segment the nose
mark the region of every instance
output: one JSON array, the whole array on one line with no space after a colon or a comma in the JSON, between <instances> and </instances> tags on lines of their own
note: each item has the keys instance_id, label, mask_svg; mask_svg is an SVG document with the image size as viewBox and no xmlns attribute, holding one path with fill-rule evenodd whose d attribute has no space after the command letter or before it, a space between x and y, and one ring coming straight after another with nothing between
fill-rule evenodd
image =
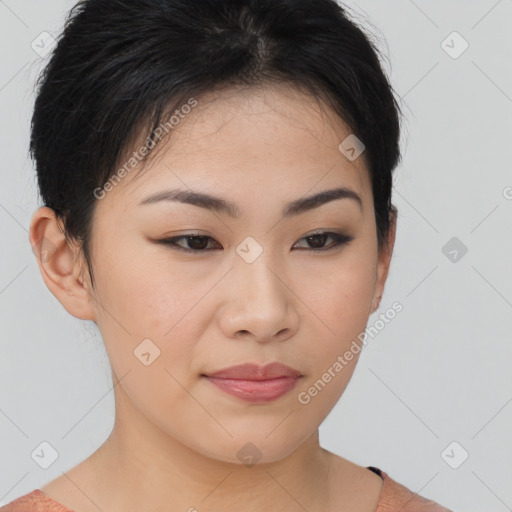
<instances>
[{"instance_id":1,"label":"nose","mask_svg":"<svg viewBox=\"0 0 512 512\"><path fill-rule=\"evenodd\" d=\"M299 317L297 309L297 296L293 291L285 272L281 269L272 267L271 261L264 257L265 252L251 264L241 259L235 262L235 268L228 274L229 284L225 289L226 297L220 316L220 326L225 336L234 339L250 339L262 343L267 343L273 341L283 341L293 336L297 330L299 322Z\"/></svg>"}]
</instances>

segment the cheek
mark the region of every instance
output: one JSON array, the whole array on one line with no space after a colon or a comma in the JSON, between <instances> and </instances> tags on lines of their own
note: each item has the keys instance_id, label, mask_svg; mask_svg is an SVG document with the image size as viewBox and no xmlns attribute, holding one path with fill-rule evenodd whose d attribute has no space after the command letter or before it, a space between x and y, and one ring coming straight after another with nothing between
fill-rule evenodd
<instances>
[{"instance_id":1,"label":"cheek","mask_svg":"<svg viewBox=\"0 0 512 512\"><path fill-rule=\"evenodd\" d=\"M123 257L114 262L105 257L97 273L97 281L100 285L98 297L104 307L99 307L99 313L105 324L116 323L125 328L124 334L130 333L134 336L154 337L165 340L170 335L169 331L181 327L181 322L188 314L193 313L194 306L199 303L208 290L189 272L184 272L183 268L175 268L169 265L161 265L156 261L137 255L133 260Z\"/></svg>"},{"instance_id":2,"label":"cheek","mask_svg":"<svg viewBox=\"0 0 512 512\"><path fill-rule=\"evenodd\" d=\"M194 402L186 390L197 378L193 370L195 342L201 335L201 328L194 305L200 302L200 292L192 287L180 286L172 276L164 277L147 266L136 268L132 264L130 269L118 267L113 268L101 294L105 305L111 314L103 314L101 331L112 369L118 379L122 378L120 394L128 396L129 403L145 414L154 424L167 429L166 422L174 422L172 410L194 407ZM187 431L186 425L177 421L177 431Z\"/></svg>"},{"instance_id":3,"label":"cheek","mask_svg":"<svg viewBox=\"0 0 512 512\"><path fill-rule=\"evenodd\" d=\"M299 402L305 405L311 403L311 409L320 414L327 413L340 397L350 380L362 350L362 334L367 326L370 305L375 283L376 264L370 253L349 255L342 261L329 269L328 275L320 275L320 271L312 270L303 274L308 278L302 277L301 298L311 311L308 315L312 317L311 331L315 333L314 338L310 340L309 359L314 372L300 390L305 393L304 400Z\"/></svg>"},{"instance_id":4,"label":"cheek","mask_svg":"<svg viewBox=\"0 0 512 512\"><path fill-rule=\"evenodd\" d=\"M130 396L142 406L151 395L149 402L180 392L171 375L186 386L190 377L190 367L194 358L194 344L201 334L201 319L197 317L205 287L198 283L194 286L191 276L158 269L139 258L132 261L121 257L116 264L105 256L95 273L97 287L96 306L97 320L113 371L119 379L126 374L126 386ZM145 367L143 360L152 362Z\"/></svg>"},{"instance_id":5,"label":"cheek","mask_svg":"<svg viewBox=\"0 0 512 512\"><path fill-rule=\"evenodd\" d=\"M354 253L347 253L346 258L342 257L332 264L317 264L303 270L297 278L298 288L297 293L306 307L318 322L319 334L324 333L323 339L328 343L333 342L338 343L348 341L366 327L376 278L376 263L371 256Z\"/></svg>"}]
</instances>

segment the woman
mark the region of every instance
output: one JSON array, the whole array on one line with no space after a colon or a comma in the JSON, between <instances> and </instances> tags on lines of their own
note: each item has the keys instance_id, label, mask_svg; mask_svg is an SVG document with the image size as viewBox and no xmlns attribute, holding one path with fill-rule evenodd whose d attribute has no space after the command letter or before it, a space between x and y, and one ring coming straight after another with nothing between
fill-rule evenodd
<instances>
[{"instance_id":1,"label":"woman","mask_svg":"<svg viewBox=\"0 0 512 512\"><path fill-rule=\"evenodd\" d=\"M448 510L402 486L378 468L359 466L320 447L317 429L346 389L361 351L360 335L383 295L395 238L397 210L391 204L392 172L399 160L399 108L379 63L376 49L334 0L84 0L75 6L40 82L32 123L31 149L43 203L31 220L30 237L45 284L73 317L95 321L102 335L115 379L116 418L112 434L95 453L62 476L2 507L1 512L31 511L194 510L407 512Z\"/></svg>"}]
</instances>

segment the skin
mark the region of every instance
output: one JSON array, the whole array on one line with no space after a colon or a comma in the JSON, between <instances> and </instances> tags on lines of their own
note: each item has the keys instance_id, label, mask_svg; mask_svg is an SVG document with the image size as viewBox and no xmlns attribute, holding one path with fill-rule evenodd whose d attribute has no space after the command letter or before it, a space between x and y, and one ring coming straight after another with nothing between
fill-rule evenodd
<instances>
[{"instance_id":1,"label":"skin","mask_svg":"<svg viewBox=\"0 0 512 512\"><path fill-rule=\"evenodd\" d=\"M382 489L382 479L370 471L320 447L317 429L342 395L352 375L360 352L306 406L300 403L297 395L311 387L364 330L383 293L395 239L395 218L387 244L378 251L371 184L363 154L352 162L337 149L351 128L306 93L281 85L209 92L153 153L139 176L133 170L97 203L93 220L92 253L95 287L91 286L79 245L64 239L62 223L47 206L37 209L30 225L30 243L37 248L45 237L55 246L53 253L38 263L46 285L71 315L98 324L113 370L116 411L114 428L105 443L86 460L40 489L50 497L79 512L160 510L243 511L346 511L375 512ZM224 393L200 375L246 361L263 364L276 360L299 370L303 375L296 388L281 398L265 404L251 404ZM140 206L139 202L150 193L178 187L213 194L239 204L239 219L189 204L163 202ZM360 194L363 207L351 199L337 199L297 216L284 219L280 211L287 202L342 185ZM153 241L197 231L212 238L202 253L189 254ZM326 251L335 241L329 237L309 244L305 238L316 228L354 236L351 242ZM160 349L160 355L147 367L133 354L143 339L149 339ZM264 251L249 264L235 250L250 235ZM251 468L241 462L236 453L249 442L257 447L262 457ZM186 248L196 247L182 239L179 244Z\"/></svg>"}]
</instances>

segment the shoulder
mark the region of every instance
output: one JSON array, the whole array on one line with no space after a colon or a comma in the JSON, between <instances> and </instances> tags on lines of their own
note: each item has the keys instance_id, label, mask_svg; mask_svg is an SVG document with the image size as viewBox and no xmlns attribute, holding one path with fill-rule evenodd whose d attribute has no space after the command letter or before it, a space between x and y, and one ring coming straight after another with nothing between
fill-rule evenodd
<instances>
[{"instance_id":1,"label":"shoulder","mask_svg":"<svg viewBox=\"0 0 512 512\"><path fill-rule=\"evenodd\" d=\"M451 512L450 510L427 498L413 492L401 484L391 478L383 471L377 468L368 467L373 471L380 475L384 481L381 495L376 512L396 512L396 510L401 510L401 512Z\"/></svg>"},{"instance_id":2,"label":"shoulder","mask_svg":"<svg viewBox=\"0 0 512 512\"><path fill-rule=\"evenodd\" d=\"M29 493L19 497L0 508L0 512L73 512L62 504L58 503L47 496L39 489L35 489Z\"/></svg>"}]
</instances>

